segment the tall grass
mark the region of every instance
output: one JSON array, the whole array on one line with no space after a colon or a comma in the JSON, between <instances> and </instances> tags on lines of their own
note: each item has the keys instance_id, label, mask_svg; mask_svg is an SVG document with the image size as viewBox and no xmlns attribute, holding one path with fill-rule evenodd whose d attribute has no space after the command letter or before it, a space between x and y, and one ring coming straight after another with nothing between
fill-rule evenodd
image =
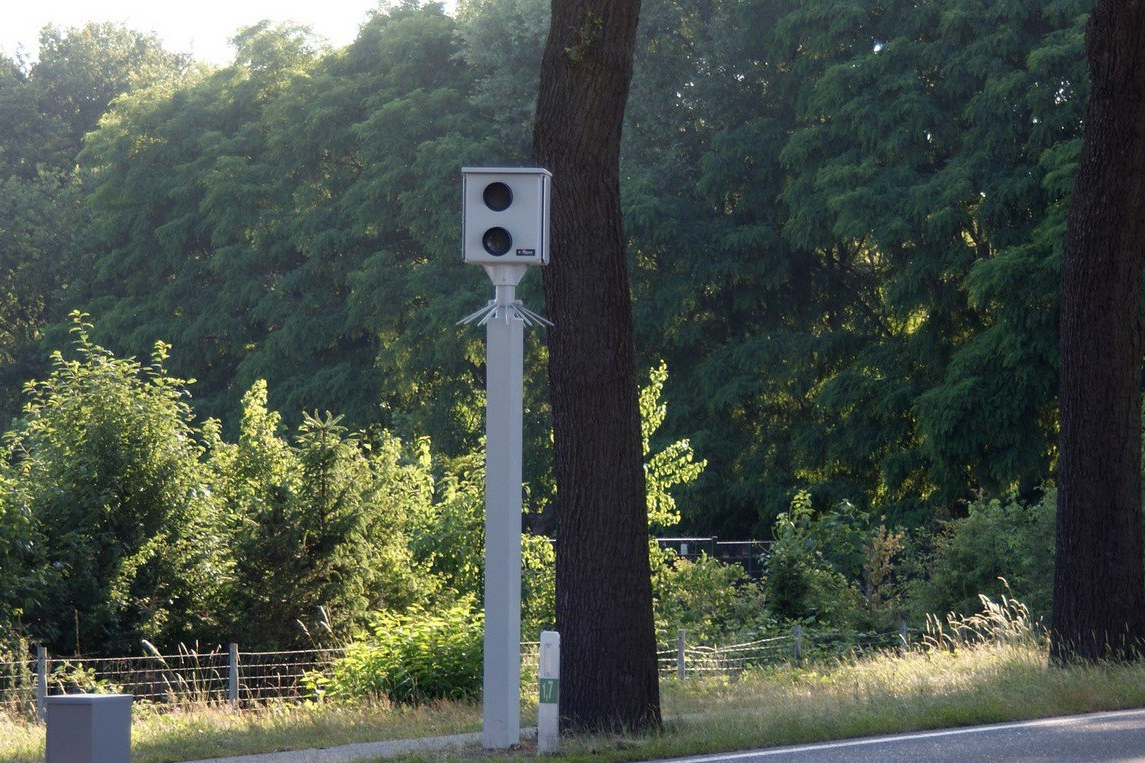
<instances>
[{"instance_id":1,"label":"tall grass","mask_svg":"<svg viewBox=\"0 0 1145 763\"><path fill-rule=\"evenodd\" d=\"M699 681L664 682L663 705L667 721L663 734L629 739L570 739L564 746L566 760L627 761L793 744L1124 708L1145 706L1145 666L1125 665L1050 667L1045 649L1029 644L981 643L953 651L913 651L901 656L885 655L808 668L784 668L745 674L738 681L711 678Z\"/></svg>"},{"instance_id":2,"label":"tall grass","mask_svg":"<svg viewBox=\"0 0 1145 763\"><path fill-rule=\"evenodd\" d=\"M136 703L132 709L131 763L159 763L227 757L281 750L298 750L391 739L413 738L479 731L481 724L481 705L470 702L444 702L416 707L391 705L383 701L349 704L277 703L237 712L217 703L183 707L173 710ZM44 760L45 726L0 714L0 761L7 763L36 763Z\"/></svg>"},{"instance_id":3,"label":"tall grass","mask_svg":"<svg viewBox=\"0 0 1145 763\"><path fill-rule=\"evenodd\" d=\"M1140 706L1145 706L1145 665L1050 666L1042 631L1014 601L986 602L981 616L933 621L921 644L898 652L836 661L826 664L755 669L736 676L662 681L662 701L666 722L660 734L638 736L566 738L561 757L566 760L623 761L770 746ZM160 713L139 706L133 711L133 763L163 763L269 751L323 747L367 741L469 732L480 728L480 705L446 701L417 708L377 703L273 705L258 711L233 712L223 707ZM0 761L31 763L43 759L43 728L0 716ZM448 760L487 760L490 755L476 751L448 754ZM534 706L530 701L524 721L531 724ZM418 759L434 758L434 753L422 753Z\"/></svg>"}]
</instances>

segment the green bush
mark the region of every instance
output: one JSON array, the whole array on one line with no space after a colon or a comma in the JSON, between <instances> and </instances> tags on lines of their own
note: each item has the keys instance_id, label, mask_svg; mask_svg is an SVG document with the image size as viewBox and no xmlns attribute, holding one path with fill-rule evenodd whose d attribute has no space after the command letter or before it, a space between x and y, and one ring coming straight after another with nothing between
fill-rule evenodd
<instances>
[{"instance_id":1,"label":"green bush","mask_svg":"<svg viewBox=\"0 0 1145 763\"><path fill-rule=\"evenodd\" d=\"M351 644L334 666L332 676L325 678L311 677L310 684L318 696L331 699L386 698L395 703L419 704L439 699L474 699L480 695L483 675L483 614L472 598L464 598L452 606L429 611L415 606L405 613L383 612L372 618L369 638Z\"/></svg>"},{"instance_id":2,"label":"green bush","mask_svg":"<svg viewBox=\"0 0 1145 763\"><path fill-rule=\"evenodd\" d=\"M860 621L864 608L859 583L867 553L866 546L871 536L870 517L844 500L817 517L812 505L810 493L803 491L794 496L789 511L779 515L775 527L775 538L766 562L763 584L767 607L772 615L782 620L811 622L838 627L852 627Z\"/></svg>"},{"instance_id":3,"label":"green bush","mask_svg":"<svg viewBox=\"0 0 1145 763\"><path fill-rule=\"evenodd\" d=\"M673 641L681 629L686 630L689 643L717 644L756 630L768 616L763 607L762 594L758 585L750 581L740 564L726 564L705 554L693 561L679 557L673 550L660 550L654 543L651 550L653 561L653 580L657 636L660 643Z\"/></svg>"},{"instance_id":4,"label":"green bush","mask_svg":"<svg viewBox=\"0 0 1145 763\"><path fill-rule=\"evenodd\" d=\"M982 596L994 598L1009 595L1025 603L1034 619L1047 616L1051 605L1056 529L1056 491L1048 490L1037 504L1027 505L1013 499L981 501L971 504L967 517L949 521L934 542L934 550L927 566L925 579L913 586L910 602L912 613L919 619L929 613L970 615L982 609Z\"/></svg>"},{"instance_id":5,"label":"green bush","mask_svg":"<svg viewBox=\"0 0 1145 763\"><path fill-rule=\"evenodd\" d=\"M555 629L555 552L551 541L545 536L526 533L522 535L521 633L523 641L538 640L542 631Z\"/></svg>"},{"instance_id":6,"label":"green bush","mask_svg":"<svg viewBox=\"0 0 1145 763\"><path fill-rule=\"evenodd\" d=\"M16 535L0 544L14 544L0 554L0 618L0 630L20 622L24 635L60 654L90 653L127 654L137 649L141 637L165 643L178 639L185 625L210 621L224 548L214 527L217 509L200 458L203 451L187 399L188 381L169 375L163 365L169 347L157 341L150 364L121 359L91 342L84 314L73 313L73 345L68 354L53 352L51 372L44 380L27 383L24 415L4 437L0 457L0 530L14 529Z\"/></svg>"}]
</instances>

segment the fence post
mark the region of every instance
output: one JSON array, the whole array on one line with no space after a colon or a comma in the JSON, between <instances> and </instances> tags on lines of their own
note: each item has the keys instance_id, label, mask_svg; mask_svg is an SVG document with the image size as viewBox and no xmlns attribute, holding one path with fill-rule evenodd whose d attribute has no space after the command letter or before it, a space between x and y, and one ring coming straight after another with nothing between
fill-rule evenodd
<instances>
[{"instance_id":1,"label":"fence post","mask_svg":"<svg viewBox=\"0 0 1145 763\"><path fill-rule=\"evenodd\" d=\"M678 632L677 647L677 678L682 681L685 677L685 660L686 630L681 628Z\"/></svg>"},{"instance_id":2,"label":"fence post","mask_svg":"<svg viewBox=\"0 0 1145 763\"><path fill-rule=\"evenodd\" d=\"M36 676L36 706L37 716L41 721L45 721L47 710L46 701L48 692L47 685L47 680L49 669L49 662L47 648L43 646L38 646L36 651L37 653Z\"/></svg>"},{"instance_id":3,"label":"fence post","mask_svg":"<svg viewBox=\"0 0 1145 763\"><path fill-rule=\"evenodd\" d=\"M797 624L793 628L793 648L794 658L796 662L802 662L803 630L802 626Z\"/></svg>"},{"instance_id":4,"label":"fence post","mask_svg":"<svg viewBox=\"0 0 1145 763\"><path fill-rule=\"evenodd\" d=\"M238 702L239 688L238 681L239 653L237 643L229 643L228 666L228 699L232 708L237 707Z\"/></svg>"},{"instance_id":5,"label":"fence post","mask_svg":"<svg viewBox=\"0 0 1145 763\"><path fill-rule=\"evenodd\" d=\"M906 651L909 647L909 638L908 625L906 619L902 619L900 622L899 631L903 650Z\"/></svg>"}]
</instances>

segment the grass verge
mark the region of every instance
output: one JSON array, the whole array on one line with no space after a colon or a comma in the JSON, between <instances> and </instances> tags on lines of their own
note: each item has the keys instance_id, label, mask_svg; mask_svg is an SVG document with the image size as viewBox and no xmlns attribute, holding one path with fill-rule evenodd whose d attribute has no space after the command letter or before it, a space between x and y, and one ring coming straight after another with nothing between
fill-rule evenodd
<instances>
[{"instance_id":1,"label":"grass verge","mask_svg":"<svg viewBox=\"0 0 1145 763\"><path fill-rule=\"evenodd\" d=\"M733 750L1145 706L1145 665L1050 667L1043 647L1022 643L879 656L822 666L777 668L744 673L736 680L724 678L665 680L661 689L666 726L656 735L575 736L565 739L560 760L619 762ZM452 734L480 730L480 706L469 703L444 703L416 708L396 708L381 704L277 706L238 713L216 708L163 714L137 707L133 718L132 763L164 763L281 750L306 749L377 740ZM0 717L0 760L27 763L43 760L43 727ZM473 750L410 756L419 761L489 760L504 757ZM526 708L524 723L532 723L532 710Z\"/></svg>"}]
</instances>

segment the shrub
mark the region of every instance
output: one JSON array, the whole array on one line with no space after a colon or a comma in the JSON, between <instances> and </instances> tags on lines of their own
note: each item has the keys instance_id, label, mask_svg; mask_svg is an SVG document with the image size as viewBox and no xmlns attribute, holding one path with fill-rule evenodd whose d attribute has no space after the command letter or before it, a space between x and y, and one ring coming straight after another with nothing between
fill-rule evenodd
<instances>
[{"instance_id":1,"label":"shrub","mask_svg":"<svg viewBox=\"0 0 1145 763\"><path fill-rule=\"evenodd\" d=\"M934 542L934 551L928 565L926 578L912 587L911 608L919 619L927 613L954 613L968 615L981 610L981 596L997 598L1011 593L1026 604L1034 619L1048 615L1051 603L1055 538L1056 492L1049 489L1037 504L1027 505L1015 500L979 501L971 505L967 517L949 521Z\"/></svg>"},{"instance_id":2,"label":"shrub","mask_svg":"<svg viewBox=\"0 0 1145 763\"><path fill-rule=\"evenodd\" d=\"M222 546L211 526L216 511L200 460L202 451L187 398L187 381L169 375L163 365L168 347L157 342L150 364L121 359L90 341L84 314L73 313L75 343L68 357L56 351L48 378L27 384L25 414L5 436L0 479L7 508L0 508L0 530L15 526L19 551L0 553L4 566L0 582L17 588L0 592L0 616L15 614L29 636L58 654L87 652L127 653L137 648L140 638L162 640L178 634L180 624L209 620Z\"/></svg>"},{"instance_id":3,"label":"shrub","mask_svg":"<svg viewBox=\"0 0 1145 763\"><path fill-rule=\"evenodd\" d=\"M868 554L865 547L871 534L869 517L848 502L841 502L820 516L815 516L809 492L800 492L794 497L789 511L778 516L775 527L775 539L767 560L763 586L769 611L779 619L849 627L856 624L864 608L858 581Z\"/></svg>"},{"instance_id":4,"label":"shrub","mask_svg":"<svg viewBox=\"0 0 1145 763\"><path fill-rule=\"evenodd\" d=\"M705 554L693 561L678 557L673 550L661 550L653 543L652 548L656 627L659 642L669 642L675 639L680 629L685 629L690 643L715 644L755 630L766 616L762 604L762 595L757 584L750 581L740 564L726 564Z\"/></svg>"},{"instance_id":5,"label":"shrub","mask_svg":"<svg viewBox=\"0 0 1145 763\"><path fill-rule=\"evenodd\" d=\"M383 612L373 618L368 639L350 644L342 658L335 663L332 676L328 678L311 677L310 682L317 695L332 699L369 698L386 698L395 703L419 704L439 699L474 699L480 695L483 675L483 614L472 598L464 598L452 606L429 611L415 606L405 613Z\"/></svg>"}]
</instances>

